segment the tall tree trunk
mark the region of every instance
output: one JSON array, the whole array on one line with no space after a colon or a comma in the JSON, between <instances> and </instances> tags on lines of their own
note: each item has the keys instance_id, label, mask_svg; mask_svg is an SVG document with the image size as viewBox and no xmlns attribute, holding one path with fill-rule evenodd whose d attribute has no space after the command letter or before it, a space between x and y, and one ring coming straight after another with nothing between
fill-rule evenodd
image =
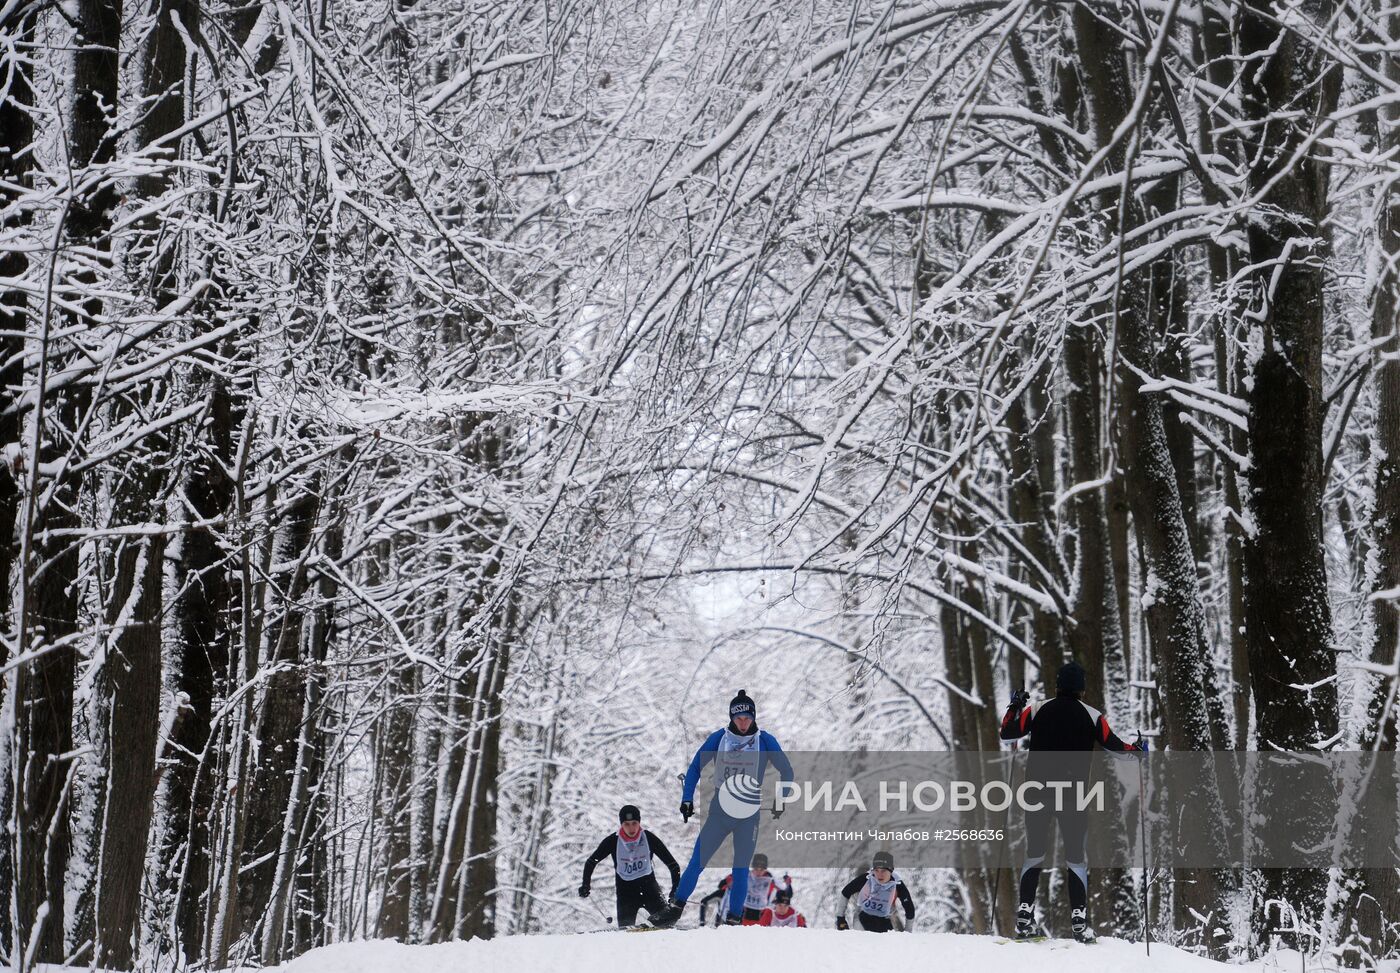
<instances>
[{"instance_id":1,"label":"tall tree trunk","mask_svg":"<svg viewBox=\"0 0 1400 973\"><path fill-rule=\"evenodd\" d=\"M42 382L32 421L44 436L37 460L58 468L44 504L34 509L32 522L21 526L33 540L24 586L28 592L18 630L25 650L42 654L18 671L15 678L17 787L15 873L16 955L44 962L61 962L65 957L65 878L71 843L67 813L76 657L74 638L78 630L78 546L67 534L79 525L79 484L69 462L81 449L64 438L79 432L90 401L85 387L66 389L49 404ZM112 106L118 105L121 5L103 0L79 0L74 11L76 31L72 71L73 92L68 148L73 167L101 166L115 158L115 140L110 128ZM116 199L113 186L109 181L69 201L64 229L65 244L102 254L107 250L103 240ZM82 312L65 315L64 326L78 334L101 313L101 299L90 297L83 301ZM75 273L72 284L91 290L96 281L92 270ZM50 343L40 350L47 360L58 356Z\"/></svg>"},{"instance_id":2,"label":"tall tree trunk","mask_svg":"<svg viewBox=\"0 0 1400 973\"><path fill-rule=\"evenodd\" d=\"M112 649L103 665L110 698L106 775L96 899L96 960L99 966L122 970L132 968L155 787L155 763L160 704L165 534L156 532L136 543L134 538L118 541L107 611L108 625L113 626ZM157 0L143 61L141 88L146 110L136 127L137 141L144 145L166 137L180 127L185 117L185 49L179 28L197 30L198 6L191 0ZM141 452L125 467L115 491L114 519L119 523L163 523L164 456L170 449L170 438L163 433L148 437ZM133 247L132 260L148 278L154 305L162 306L175 296L176 253L168 243L162 246L162 228L156 220L141 226L147 238ZM160 172L137 180L138 197L152 200L164 191L170 180ZM160 381L141 394L147 406L159 404ZM130 406L117 410L130 416Z\"/></svg>"},{"instance_id":3,"label":"tall tree trunk","mask_svg":"<svg viewBox=\"0 0 1400 973\"><path fill-rule=\"evenodd\" d=\"M34 159L33 92L25 59L15 56L33 37L37 4L21 4L0 14L0 32L10 39L0 52L0 77L6 77L9 86L0 99L0 208L5 212L0 228L8 235L29 224L30 210L15 205L21 192L31 188ZM0 287L0 406L0 447L18 451L22 435L21 412L9 410L24 379L24 334L29 326L27 291L17 287ZM14 538L21 493L20 468L8 462L0 463L0 595L8 612L11 576L17 553ZM0 279L17 280L24 276L30 262L21 247L0 249ZM0 908L0 923L9 924L8 909ZM0 662L7 661L4 656L8 642L0 644ZM8 929L2 934L8 949Z\"/></svg>"},{"instance_id":4,"label":"tall tree trunk","mask_svg":"<svg viewBox=\"0 0 1400 973\"><path fill-rule=\"evenodd\" d=\"M1324 320L1323 221L1327 211L1328 166L1310 153L1294 156L1335 104L1341 73L1301 37L1297 23L1325 33L1334 13L1333 0L1304 0L1291 9L1292 24L1280 24L1272 4L1248 0L1243 4L1239 46L1247 68L1240 73L1246 117L1254 124L1246 130L1249 188L1261 196L1259 215L1247 221L1257 328L1247 389L1250 460L1245 501L1250 528L1244 546L1246 630L1259 750L1304 751L1333 746L1338 728L1336 673L1323 546L1322 391L1322 340ZM1277 826L1290 829L1301 846L1326 839L1337 812L1325 798L1257 796L1281 810ZM1322 900L1325 872L1271 869L1264 876L1265 895L1306 911Z\"/></svg>"},{"instance_id":5,"label":"tall tree trunk","mask_svg":"<svg viewBox=\"0 0 1400 973\"><path fill-rule=\"evenodd\" d=\"M1229 647L1231 690L1229 702L1231 741L1241 750L1248 744L1251 694L1247 647L1245 642L1242 507L1239 481L1241 474L1231 462L1222 463L1225 541L1222 553L1226 569L1227 601L1226 640ZM1238 349L1242 340L1241 325L1246 310L1230 286L1244 256L1236 245L1222 241L1211 241L1206 250L1212 292L1227 295L1225 307L1218 313L1213 329L1214 361L1217 391L1238 398L1244 385L1243 356ZM1222 91L1233 92L1236 29L1228 8L1212 3L1201 3L1202 26L1198 38L1207 78ZM1219 120L1203 109L1199 128L1202 152L1220 154L1239 164L1240 148L1230 126L1218 126ZM1234 455L1244 455L1247 449L1244 432L1232 423L1225 424L1222 439ZM1227 115L1237 118L1238 105L1231 95L1222 103Z\"/></svg>"},{"instance_id":6,"label":"tall tree trunk","mask_svg":"<svg viewBox=\"0 0 1400 973\"><path fill-rule=\"evenodd\" d=\"M1082 489L1070 502L1075 537L1073 626L1068 637L1076 659L1087 672L1086 696L1097 701L1105 700L1105 659L1123 657L1117 586L1113 577L1113 562L1103 484ZM1065 369L1068 386L1065 403L1069 422L1072 478L1076 485L1099 481L1105 474L1101 420L1103 342L1096 329L1086 323L1070 327L1065 338ZM1047 696L1055 695L1055 671L1046 667L1042 659L1042 675Z\"/></svg>"},{"instance_id":7,"label":"tall tree trunk","mask_svg":"<svg viewBox=\"0 0 1400 973\"><path fill-rule=\"evenodd\" d=\"M1379 667L1393 666L1400 657L1400 600L1390 593L1400 588L1400 194L1391 183L1384 183L1375 205L1378 274L1372 296L1371 332L1375 342L1372 361L1376 386L1376 426L1371 441L1372 508L1369 528L1370 556L1366 559L1368 588L1375 598L1371 605L1373 628L1368 660ZM1341 936L1357 941L1349 947L1353 961L1363 962L1400 952L1400 930L1394 925L1400 914L1400 869L1359 870L1348 875L1340 925ZM1365 721L1360 740L1361 749L1393 754L1397 744L1397 678L1372 676ZM1400 108L1387 102L1376 110L1377 151L1394 153L1400 146ZM1378 67L1393 82L1400 82L1400 63L1389 55L1381 57ZM1400 37L1400 15L1389 14L1383 20L1388 38ZM1352 838L1383 844L1390 836L1379 834ZM1357 955L1357 946L1364 946L1368 956Z\"/></svg>"},{"instance_id":8,"label":"tall tree trunk","mask_svg":"<svg viewBox=\"0 0 1400 973\"><path fill-rule=\"evenodd\" d=\"M400 665L390 683L391 697L377 749L380 777L379 808L384 822L383 857L385 874L384 888L374 935L406 942L411 941L410 907L411 885L411 803L415 779L413 748L413 699L417 691L415 670L407 665Z\"/></svg>"},{"instance_id":9,"label":"tall tree trunk","mask_svg":"<svg viewBox=\"0 0 1400 973\"><path fill-rule=\"evenodd\" d=\"M434 865L437 847L434 814L434 789L427 784L435 778L441 745L442 731L438 715L430 708L422 713L415 727L413 785L410 812L410 841L411 845L409 903L410 941L419 942L431 938L432 887L436 871ZM435 623L428 619L422 627L429 630Z\"/></svg>"},{"instance_id":10,"label":"tall tree trunk","mask_svg":"<svg viewBox=\"0 0 1400 973\"><path fill-rule=\"evenodd\" d=\"M25 61L15 55L33 39L36 14L35 4L22 4L0 15L0 32L11 39L0 51L0 76L8 78L8 89L0 100L0 196L0 207L5 213L0 228L7 235L28 224L31 211L14 205L19 192L31 189L35 153L30 149L35 137L32 112L34 95ZM24 289L7 287L0 291L0 448L23 456L21 412L9 410L24 379L24 333L29 329L28 298ZM6 639L0 641L0 665L8 662L8 644L18 622L10 598L12 574L17 555L15 532L21 497L20 466L0 462L0 599L4 602L0 625ZM10 956L13 943L11 910L14 876L11 840L0 841L0 954ZM10 771L13 740L0 741L6 755L0 771L0 820L10 821L13 810L13 775ZM0 250L0 278L20 279L30 263L19 247Z\"/></svg>"},{"instance_id":11,"label":"tall tree trunk","mask_svg":"<svg viewBox=\"0 0 1400 973\"><path fill-rule=\"evenodd\" d=\"M112 597L108 607L108 624L115 628L102 672L111 699L105 749L108 760L101 808L96 903L96 961L99 966L123 971L132 968L155 786L155 763L161 691L161 613L164 545L158 536L123 544L118 551Z\"/></svg>"},{"instance_id":12,"label":"tall tree trunk","mask_svg":"<svg viewBox=\"0 0 1400 973\"><path fill-rule=\"evenodd\" d=\"M169 818L162 855L162 890L175 896L173 926L186 960L193 963L201 957L211 870L211 827L219 778L228 778L224 754L210 747L216 706L228 696L234 661L237 602L233 570L213 528L201 527L187 532L180 547L178 621L174 687L180 712L171 731L172 755L165 782ZM217 376L206 385L210 418L204 429L206 441L189 466L182 494L193 517L209 522L228 513L233 504L233 483L226 470L232 467L234 430L239 425L226 384Z\"/></svg>"},{"instance_id":13,"label":"tall tree trunk","mask_svg":"<svg viewBox=\"0 0 1400 973\"><path fill-rule=\"evenodd\" d=\"M220 777L223 791L210 816L210 877L202 940L209 967L216 969L228 965L230 948L240 932L239 913L242 866L248 819L247 809L255 779L255 755L251 750L256 733L255 693L244 690L241 701L219 725L217 743L225 773ZM263 638L267 584L261 580L272 576L272 558L277 545L277 536L255 542L251 524L256 520L270 524L275 520L277 489L271 487L264 493L256 518L249 505L243 467L236 466L233 480L232 529L239 551L237 585L238 650L233 655L230 684L251 687L256 675ZM246 423L243 430L244 445L240 455L246 455L247 441L252 434L251 423ZM276 442L279 423L274 418L268 439Z\"/></svg>"},{"instance_id":14,"label":"tall tree trunk","mask_svg":"<svg viewBox=\"0 0 1400 973\"><path fill-rule=\"evenodd\" d=\"M1105 700L1105 659L1122 656L1122 640L1104 488L1099 484L1083 490L1070 501L1075 535L1075 599L1070 642L1076 659L1087 672L1086 696L1097 701ZM1077 486L1103 479L1105 471L1101 417L1103 342L1094 326L1083 324L1069 328L1065 341L1065 370L1069 388L1065 399L1069 419L1072 478ZM1054 696L1054 672L1041 667L1047 695Z\"/></svg>"},{"instance_id":15,"label":"tall tree trunk","mask_svg":"<svg viewBox=\"0 0 1400 973\"><path fill-rule=\"evenodd\" d=\"M1136 271L1124 279L1117 325L1121 355L1133 367L1120 372L1122 447L1127 493L1145 567L1143 610L1162 692L1164 739L1172 750L1208 750L1212 735L1206 676L1209 652L1193 554L1160 397L1142 393L1140 374L1154 375L1160 366L1150 307L1150 271ZM1126 121L1133 87L1118 33L1082 6L1071 13L1095 137L1100 147L1109 144L1115 131ZM1224 919L1215 874L1205 869L1177 873L1176 903L1178 923L1190 922L1193 913L1207 918L1204 942L1214 948ZM1214 824L1223 821L1212 803L1219 795L1204 793L1188 797L1198 801L1206 842L1220 835ZM1141 223L1139 205L1130 199L1123 208L1124 232ZM1122 142L1109 157L1120 171L1128 162Z\"/></svg>"},{"instance_id":16,"label":"tall tree trunk","mask_svg":"<svg viewBox=\"0 0 1400 973\"><path fill-rule=\"evenodd\" d=\"M522 935L538 930L533 911L537 900L536 890L541 872L540 861L551 820L553 784L557 774L557 756L563 710L562 703L565 683L562 664L556 669L551 661L547 671L547 679L553 682L553 694L548 711L550 715L548 725L539 728L539 748L535 778L526 798L528 824L525 830L524 846L518 858L512 905L513 926L511 934Z\"/></svg>"},{"instance_id":17,"label":"tall tree trunk","mask_svg":"<svg viewBox=\"0 0 1400 973\"><path fill-rule=\"evenodd\" d=\"M307 672L304 676L304 698L293 788L284 815L281 842L270 905L263 932L262 961L269 966L323 943L329 918L326 905L330 879L326 866L329 846L324 830L328 816L325 800L327 718L322 706L325 693L325 664L332 643L334 608L340 585L332 573L319 570L306 639ZM343 512L338 495L343 478L337 478L332 497L321 505L327 511L318 560L332 565L343 556ZM347 446L340 458L347 466L353 460L353 453Z\"/></svg>"},{"instance_id":18,"label":"tall tree trunk","mask_svg":"<svg viewBox=\"0 0 1400 973\"><path fill-rule=\"evenodd\" d=\"M1053 423L1054 417L1046 397L1036 404L1036 412L1028 412L1028 396L1011 403L1006 419L1010 435L1009 451L1011 480L1009 502L1012 518L1022 526L1019 539L1029 554L1056 578L1060 578L1062 565L1056 547L1053 529L1046 512L1050 505L1043 502L1043 496L1047 491L1053 493L1054 483L1047 487L1042 483L1038 455L1041 448L1039 431ZM1036 606L1027 606L1023 609L1029 613L1032 637L1029 641L1039 655L1042 670L1054 671L1064 662L1066 641L1064 617ZM1038 579L1023 566L1018 573L1022 581L1035 584ZM1014 680L1013 688L1020 688L1020 680Z\"/></svg>"},{"instance_id":19,"label":"tall tree trunk","mask_svg":"<svg viewBox=\"0 0 1400 973\"><path fill-rule=\"evenodd\" d=\"M1025 396L1011 403L1007 415L1011 483L1009 499L1012 516L1023 528L1022 541L1028 552L1058 579L1066 574L1056 539L1054 499L1057 491L1056 421L1062 410L1052 396L1053 366L1047 362L1030 386ZM1021 79L1029 108L1046 116L1057 110L1068 116L1078 111L1077 87L1067 90L1061 86L1061 102L1053 106L1019 31L1008 38L1008 47ZM1041 674L1056 672L1065 661L1069 648L1068 620L1038 609L1032 609L1033 644L1039 657ZM1048 157L1065 172L1073 168L1064 141L1047 126L1037 126L1037 135ZM989 226L996 230L1003 228L998 217L988 216ZM1018 658L1013 662L1018 672L1023 664ZM1019 689L1023 680L1018 678L1012 684ZM1120 623L1127 615L1119 613Z\"/></svg>"},{"instance_id":20,"label":"tall tree trunk","mask_svg":"<svg viewBox=\"0 0 1400 973\"><path fill-rule=\"evenodd\" d=\"M1376 204L1378 259L1378 274L1372 299L1372 338L1376 340L1372 354L1377 406L1376 427L1370 443L1373 484L1368 587L1373 595L1400 590L1400 192L1389 182ZM1394 703L1395 681L1378 679L1370 698L1364 745L1393 752L1397 742L1397 707ZM1374 614L1370 661L1382 666L1394 665L1400 654L1400 598L1378 596L1371 607ZM1400 152L1400 108L1388 102L1377 109L1378 152ZM1400 65L1394 57L1385 56L1381 68L1392 82L1400 85ZM1386 17L1389 37L1400 37L1400 14Z\"/></svg>"},{"instance_id":21,"label":"tall tree trunk","mask_svg":"<svg viewBox=\"0 0 1400 973\"><path fill-rule=\"evenodd\" d=\"M164 898L173 898L172 929L187 962L202 959L206 920L213 907L208 898L214 862L211 854L218 782L234 775L227 753L214 745L214 712L227 697L238 666L239 596L235 557L221 545L219 527L196 526L183 535L176 568L178 600L175 607L177 639L171 657L173 672L172 688L181 709L170 732L171 756L164 778L166 812L158 885ZM234 501L235 440L247 410L246 397L223 375L200 370L191 377L195 396L205 396L208 417L185 465L182 492L186 507L196 521L215 522L232 512ZM235 47L242 49L262 18L269 20L276 15L265 4L244 0L228 11L229 34ZM257 52L252 72L259 76L272 68L281 41L277 32L268 32ZM213 327L212 308L202 302L191 319L197 331ZM220 345L219 355L229 363L238 360L239 345L230 339ZM199 16L198 0L186 0L191 21ZM233 157L224 179L237 180L237 158ZM215 262L210 275L218 279L221 273Z\"/></svg>"},{"instance_id":22,"label":"tall tree trunk","mask_svg":"<svg viewBox=\"0 0 1400 973\"><path fill-rule=\"evenodd\" d=\"M496 848L497 796L501 767L501 724L503 715L501 693L509 663L509 648L514 626L514 605L508 604L493 636L497 644L477 691L483 702L481 718L484 722L479 735L477 763L472 789L465 866L461 876L457 899L457 938L492 938L496 930L496 900L498 893Z\"/></svg>"},{"instance_id":23,"label":"tall tree trunk","mask_svg":"<svg viewBox=\"0 0 1400 973\"><path fill-rule=\"evenodd\" d=\"M294 795L306 689L302 655L308 559L317 517L319 476L284 507L283 522L277 533L272 560L274 566L275 613L266 628L267 652L262 664L271 670L257 716L257 759L250 793L247 797L245 833L239 889L240 930L251 932L273 901L288 806Z\"/></svg>"}]
</instances>

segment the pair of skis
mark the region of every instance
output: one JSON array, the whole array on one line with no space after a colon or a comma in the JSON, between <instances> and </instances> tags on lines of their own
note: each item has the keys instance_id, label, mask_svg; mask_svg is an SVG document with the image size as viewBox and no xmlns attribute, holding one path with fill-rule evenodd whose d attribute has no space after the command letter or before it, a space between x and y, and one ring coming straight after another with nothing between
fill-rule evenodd
<instances>
[{"instance_id":1,"label":"pair of skis","mask_svg":"<svg viewBox=\"0 0 1400 973\"><path fill-rule=\"evenodd\" d=\"M1097 941L1078 943L1074 939L1065 940L1057 939L1044 935L1035 936L1019 939L1000 937L995 937L993 941L999 945L1026 943L1048 943L1056 944L1048 948L1069 948L1073 945L1095 945Z\"/></svg>"},{"instance_id":2,"label":"pair of skis","mask_svg":"<svg viewBox=\"0 0 1400 973\"><path fill-rule=\"evenodd\" d=\"M612 932L650 932L663 931L672 927L667 927L653 926L645 924L638 924L638 925L615 927L609 927L601 929L589 930L582 931L582 934L588 934Z\"/></svg>"}]
</instances>

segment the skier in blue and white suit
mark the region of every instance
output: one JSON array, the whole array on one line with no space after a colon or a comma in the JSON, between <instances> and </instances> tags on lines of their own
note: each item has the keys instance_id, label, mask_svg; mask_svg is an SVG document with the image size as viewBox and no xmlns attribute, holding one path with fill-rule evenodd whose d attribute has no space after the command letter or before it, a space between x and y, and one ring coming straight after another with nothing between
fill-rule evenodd
<instances>
[{"instance_id":1,"label":"skier in blue and white suit","mask_svg":"<svg viewBox=\"0 0 1400 973\"><path fill-rule=\"evenodd\" d=\"M694 814L694 796L703 766L713 760L715 767L716 791L689 862L674 891L668 911L652 918L652 925L675 925L707 864L727 836L733 834L733 879L728 898L731 911L725 922L740 925L743 915L733 907L745 903L749 874L748 865L756 848L764 768L772 762L784 782L793 780L792 766L774 736L757 728L755 704L742 688L729 704L729 726L711 734L694 755L686 775L680 812L684 821ZM781 813L776 807L772 812L775 819Z\"/></svg>"}]
</instances>

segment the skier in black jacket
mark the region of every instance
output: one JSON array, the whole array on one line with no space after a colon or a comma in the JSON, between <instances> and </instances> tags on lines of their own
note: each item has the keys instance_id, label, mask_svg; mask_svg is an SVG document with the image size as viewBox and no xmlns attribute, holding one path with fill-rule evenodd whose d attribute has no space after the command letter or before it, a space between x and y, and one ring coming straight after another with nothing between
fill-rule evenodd
<instances>
[{"instance_id":1,"label":"skier in black jacket","mask_svg":"<svg viewBox=\"0 0 1400 973\"><path fill-rule=\"evenodd\" d=\"M708 904L713 901L718 900L713 926L719 927L728 914L726 897L732 883L732 875L726 875L720 882L717 888L700 900L700 926L705 927Z\"/></svg>"},{"instance_id":2,"label":"skier in black jacket","mask_svg":"<svg viewBox=\"0 0 1400 973\"><path fill-rule=\"evenodd\" d=\"M1000 735L1004 741L1030 736L1027 781L1066 778L1087 780L1090 767L1089 755L1097 747L1116 753L1141 753L1147 749L1140 737L1136 744L1125 743L1112 732L1104 715L1081 700L1086 683L1085 670L1072 660L1060 668L1056 678L1057 696L1030 707L1028 693L1016 691L1002 721ZM1020 878L1016 936L1020 940L1036 935L1034 907L1042 865L1049 847L1051 819L1057 819L1065 848L1073 932L1080 942L1093 942L1096 938L1087 921L1088 870L1086 844L1089 812L1071 807L1056 810L1051 803L1042 800L1040 809L1025 811L1027 850Z\"/></svg>"},{"instance_id":3,"label":"skier in black jacket","mask_svg":"<svg viewBox=\"0 0 1400 973\"><path fill-rule=\"evenodd\" d=\"M582 881L578 893L580 897L588 897L591 891L591 878L595 867L607 857L613 858L616 874L616 920L619 928L634 925L639 908L644 908L649 915L655 915L667 907L653 872L652 855L657 856L670 872L672 891L680 878L679 865L664 844L655 834L642 828L639 808L630 804L622 807L619 813L620 829L602 840L597 849L585 862Z\"/></svg>"},{"instance_id":4,"label":"skier in black jacket","mask_svg":"<svg viewBox=\"0 0 1400 973\"><path fill-rule=\"evenodd\" d=\"M874 932L888 932L894 928L893 921L894 904L897 899L904 908L906 930L910 928L915 914L914 902L906 886L893 870L894 862L891 853L882 851L873 856L871 870L857 875L841 890L840 906L836 919L836 928L843 931L850 928L847 916L851 897L859 894L857 920L863 929Z\"/></svg>"}]
</instances>

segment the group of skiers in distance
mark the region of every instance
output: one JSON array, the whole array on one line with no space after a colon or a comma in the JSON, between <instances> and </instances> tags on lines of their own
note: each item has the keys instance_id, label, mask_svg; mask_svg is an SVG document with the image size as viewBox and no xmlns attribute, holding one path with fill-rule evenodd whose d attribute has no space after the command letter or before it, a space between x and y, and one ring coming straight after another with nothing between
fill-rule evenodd
<instances>
[{"instance_id":1,"label":"group of skiers in distance","mask_svg":"<svg viewBox=\"0 0 1400 973\"><path fill-rule=\"evenodd\" d=\"M705 920L705 907L711 900L720 899L716 924L806 928L806 918L792 907L793 888L789 875L780 884L768 870L768 858L755 850L760 816L757 812L732 814L721 805L716 791L684 873L662 840L642 825L639 807L629 804L619 810L619 830L605 837L585 862L579 897L590 896L593 871L605 859L613 859L618 927L633 927L639 909L645 909L654 928L674 926L694 892L703 868L726 838L733 838L734 866L719 888L701 901L701 925ZM685 777L680 812L684 823L695 815L694 795L703 767L714 761L719 782L738 775L749 775L761 784L765 767L771 762L786 782L792 779L792 767L774 736L757 728L755 704L742 688L729 704L729 725L710 734L694 755ZM884 931L892 930L895 901L903 906L907 929L915 910L908 889L893 871L893 858L887 851L875 854L868 871L858 875L843 888L842 906L836 918L836 928L850 929L847 913L852 897L858 901L857 921L863 930ZM670 871L672 889L668 900L663 902L653 865L653 856Z\"/></svg>"},{"instance_id":2,"label":"group of skiers in distance","mask_svg":"<svg viewBox=\"0 0 1400 973\"><path fill-rule=\"evenodd\" d=\"M611 856L616 874L617 925L633 928L639 908L649 913L649 928L671 928L681 918L704 868L726 838L732 839L734 856L731 874L701 902L701 926L709 902L719 898L716 924L806 928L806 918L792 907L793 886L786 874L781 885L768 870L768 857L756 851L763 772L771 763L785 783L793 778L792 766L774 736L758 729L755 703L742 688L730 702L728 725L710 734L695 753L684 778L680 812L683 823L695 815L694 796L704 766L715 763L717 788L684 871L656 834L642 827L640 808L628 803L619 810L619 830L605 837L585 863L579 897L588 897L595 866ZM1057 672L1055 697L1033 706L1025 692L1016 691L1000 724L1002 740L1029 739L1028 751L1088 751L1096 748L1139 756L1146 752L1146 742L1125 743L1112 733L1104 716L1083 701L1085 670L1072 660ZM1015 937L1024 940L1044 936L1034 918L1034 903L1053 822L1058 824L1065 845L1074 937L1084 943L1096 941L1087 919L1088 867L1084 848L1087 825L1082 812L1050 812L1026 820L1027 850L1020 877ZM895 871L892 853L880 850L841 890L835 925L842 930L853 928L848 916L852 900L856 901L856 924L866 931L885 932L895 929L897 903L903 910L903 929L911 929L916 910L911 894ZM664 901L652 865L653 855L670 871L672 891ZM733 777L751 777L759 786L751 792L722 786ZM776 819L783 811L775 807L770 813Z\"/></svg>"}]
</instances>

